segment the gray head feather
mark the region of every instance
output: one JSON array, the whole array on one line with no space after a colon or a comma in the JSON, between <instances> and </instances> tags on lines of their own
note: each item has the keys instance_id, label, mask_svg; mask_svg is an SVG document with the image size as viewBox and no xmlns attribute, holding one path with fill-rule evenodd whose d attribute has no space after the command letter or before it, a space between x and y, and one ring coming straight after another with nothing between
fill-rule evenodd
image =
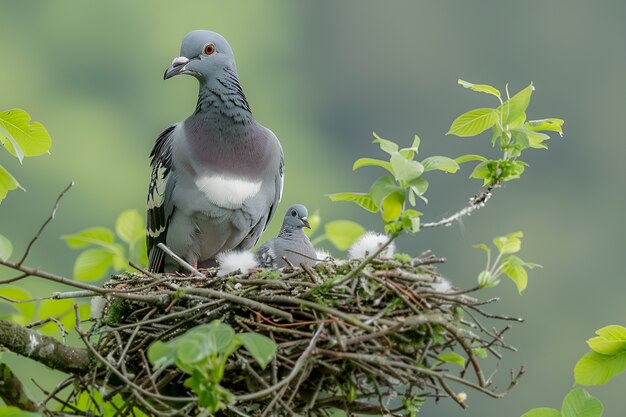
<instances>
[{"instance_id":1,"label":"gray head feather","mask_svg":"<svg viewBox=\"0 0 626 417\"><path fill-rule=\"evenodd\" d=\"M284 218L282 227L281 232L285 231L289 231L295 229L301 229L305 227L310 228L310 225L308 221L308 212L307 208L303 205L299 204L295 204L290 207L287 211Z\"/></svg>"}]
</instances>

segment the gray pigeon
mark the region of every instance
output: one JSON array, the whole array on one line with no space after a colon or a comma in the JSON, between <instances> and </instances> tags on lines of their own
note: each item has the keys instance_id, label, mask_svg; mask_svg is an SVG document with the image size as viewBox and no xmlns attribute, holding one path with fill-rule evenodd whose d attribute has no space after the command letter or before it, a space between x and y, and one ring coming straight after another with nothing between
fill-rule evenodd
<instances>
[{"instance_id":1,"label":"gray pigeon","mask_svg":"<svg viewBox=\"0 0 626 417\"><path fill-rule=\"evenodd\" d=\"M180 74L193 75L199 82L199 93L195 112L185 120L169 127L157 138L150 156L152 171L147 204L147 246L149 258L149 270L156 272L174 272L180 267L156 246L161 241L175 253L194 266L214 266L217 254L229 250L245 250L253 247L272 217L281 197L283 186L284 158L280 143L274 134L255 120L239 82L233 52L226 40L215 32L197 30L187 34L182 43L180 57L175 58L164 74L164 80Z\"/></svg>"},{"instance_id":2,"label":"gray pigeon","mask_svg":"<svg viewBox=\"0 0 626 417\"><path fill-rule=\"evenodd\" d=\"M266 242L256 251L257 260L262 267L282 267L289 266L282 257L286 257L292 265L298 266L303 262L313 266L317 261L317 257L316 252L308 237L303 230L304 226L310 228L310 226L307 218L308 214L307 208L299 203L290 207L285 215L281 229L277 237Z\"/></svg>"}]
</instances>

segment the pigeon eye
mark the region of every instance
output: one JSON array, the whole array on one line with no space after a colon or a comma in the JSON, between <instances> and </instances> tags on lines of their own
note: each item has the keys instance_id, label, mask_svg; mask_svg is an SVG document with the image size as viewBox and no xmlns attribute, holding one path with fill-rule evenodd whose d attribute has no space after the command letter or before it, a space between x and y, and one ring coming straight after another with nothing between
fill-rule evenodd
<instances>
[{"instance_id":1,"label":"pigeon eye","mask_svg":"<svg viewBox=\"0 0 626 417\"><path fill-rule=\"evenodd\" d=\"M214 45L210 43L204 46L204 50L203 51L205 55L212 55L215 51L216 50Z\"/></svg>"},{"instance_id":2,"label":"pigeon eye","mask_svg":"<svg viewBox=\"0 0 626 417\"><path fill-rule=\"evenodd\" d=\"M294 218L297 214L298 213L294 210L293 211L292 209L291 214Z\"/></svg>"}]
</instances>

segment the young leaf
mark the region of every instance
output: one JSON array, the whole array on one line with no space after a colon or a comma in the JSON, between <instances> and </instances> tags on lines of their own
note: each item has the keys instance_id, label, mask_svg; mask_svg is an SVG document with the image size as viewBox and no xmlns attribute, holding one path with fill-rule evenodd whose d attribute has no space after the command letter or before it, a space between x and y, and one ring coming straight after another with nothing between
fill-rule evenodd
<instances>
[{"instance_id":1,"label":"young leaf","mask_svg":"<svg viewBox=\"0 0 626 417\"><path fill-rule=\"evenodd\" d=\"M458 163L454 160L450 158L443 156L432 156L423 160L421 163L423 166L425 172L435 170L439 170L450 173L455 173L460 167Z\"/></svg>"},{"instance_id":2,"label":"young leaf","mask_svg":"<svg viewBox=\"0 0 626 417\"><path fill-rule=\"evenodd\" d=\"M416 194L421 197L427 190L429 185L428 181L422 177L419 177L414 179L408 183L409 186L415 193Z\"/></svg>"},{"instance_id":3,"label":"young leaf","mask_svg":"<svg viewBox=\"0 0 626 417\"><path fill-rule=\"evenodd\" d=\"M277 348L276 343L264 335L249 332L247 333L241 333L237 335L242 344L260 366L263 369L271 362L275 355Z\"/></svg>"},{"instance_id":4,"label":"young leaf","mask_svg":"<svg viewBox=\"0 0 626 417\"><path fill-rule=\"evenodd\" d=\"M467 154L458 157L453 160L458 164L460 164L471 161L479 161L483 162L488 160L484 157L480 155Z\"/></svg>"},{"instance_id":5,"label":"young leaf","mask_svg":"<svg viewBox=\"0 0 626 417\"><path fill-rule=\"evenodd\" d=\"M399 152L405 159L412 160L414 157L419 151L419 146L421 141L418 135L414 135L414 140L410 148L402 148Z\"/></svg>"},{"instance_id":6,"label":"young leaf","mask_svg":"<svg viewBox=\"0 0 626 417\"><path fill-rule=\"evenodd\" d=\"M64 299L56 300L46 300L41 303L38 314L39 316L39 320L43 320L52 317L59 320L69 315L70 317L70 321L65 321L69 326L64 326L66 331L70 331L74 328L75 322L74 309L73 311L74 302L69 299ZM48 322L38 330L45 334L53 334L59 332L60 330L59 326L53 322Z\"/></svg>"},{"instance_id":7,"label":"young leaf","mask_svg":"<svg viewBox=\"0 0 626 417\"><path fill-rule=\"evenodd\" d=\"M421 176L424 171L424 167L419 162L412 160L408 160L399 153L393 153L390 159L391 165L395 178L400 181L410 181L415 178Z\"/></svg>"},{"instance_id":8,"label":"young leaf","mask_svg":"<svg viewBox=\"0 0 626 417\"><path fill-rule=\"evenodd\" d=\"M455 119L446 135L451 134L461 137L468 137L477 135L490 128L498 121L498 113L496 109L488 108L479 108L467 112Z\"/></svg>"},{"instance_id":9,"label":"young leaf","mask_svg":"<svg viewBox=\"0 0 626 417\"><path fill-rule=\"evenodd\" d=\"M339 193L328 195L331 201L348 201L353 202L366 210L374 213L378 211L378 206L374 202L369 194L364 193L360 193L342 192L344 193Z\"/></svg>"},{"instance_id":10,"label":"young leaf","mask_svg":"<svg viewBox=\"0 0 626 417\"><path fill-rule=\"evenodd\" d=\"M15 178L0 164L0 202L5 198L8 192L17 188L21 188L21 187Z\"/></svg>"},{"instance_id":11,"label":"young leaf","mask_svg":"<svg viewBox=\"0 0 626 417\"><path fill-rule=\"evenodd\" d=\"M523 236L523 232L519 231L508 234L509 235L504 236L493 238L493 242L498 249L503 255L517 253L521 248L521 240L520 240Z\"/></svg>"},{"instance_id":12,"label":"young leaf","mask_svg":"<svg viewBox=\"0 0 626 417\"><path fill-rule=\"evenodd\" d=\"M13 141L9 141L5 134L0 133L0 141L12 155L17 156L17 152L12 143L16 142L19 146L24 156L28 157L40 155L48 152L51 145L51 138L44 126L40 123L31 123L30 116L24 110L18 109L13 109L5 112L0 112L0 127L12 137Z\"/></svg>"},{"instance_id":13,"label":"young leaf","mask_svg":"<svg viewBox=\"0 0 626 417\"><path fill-rule=\"evenodd\" d=\"M563 401L561 412L562 417L601 417L603 412L603 407L601 402L596 398L592 396L585 390L581 388L576 388L578 389L571 390L565 397Z\"/></svg>"},{"instance_id":14,"label":"young leaf","mask_svg":"<svg viewBox=\"0 0 626 417\"><path fill-rule=\"evenodd\" d=\"M41 417L41 413L31 412L25 411L13 406L4 407L0 408L0 417Z\"/></svg>"},{"instance_id":15,"label":"young leaf","mask_svg":"<svg viewBox=\"0 0 626 417\"><path fill-rule=\"evenodd\" d=\"M167 343L158 340L152 343L148 349L148 359L152 365L156 368L162 367L166 367L174 363L176 356L176 344L172 344L171 341Z\"/></svg>"},{"instance_id":16,"label":"young leaf","mask_svg":"<svg viewBox=\"0 0 626 417\"><path fill-rule=\"evenodd\" d=\"M354 162L353 171L363 167L370 166L377 166L385 169L392 174L393 174L392 168L390 163L386 161L370 158L361 158Z\"/></svg>"},{"instance_id":17,"label":"young leaf","mask_svg":"<svg viewBox=\"0 0 626 417\"><path fill-rule=\"evenodd\" d=\"M30 302L19 302L11 305L19 310L21 314L13 315L10 319L20 324L30 323L34 317L35 311L35 304ZM2 286L2 295L7 298L14 300L28 300L32 298L30 294L21 288L9 287ZM5 300L0 300L0 303L5 303Z\"/></svg>"},{"instance_id":18,"label":"young leaf","mask_svg":"<svg viewBox=\"0 0 626 417\"><path fill-rule=\"evenodd\" d=\"M626 351L615 355L603 355L593 351L588 351L577 363L574 370L575 380L576 384L587 385L604 385L614 377L626 371Z\"/></svg>"},{"instance_id":19,"label":"young leaf","mask_svg":"<svg viewBox=\"0 0 626 417\"><path fill-rule=\"evenodd\" d=\"M522 415L521 417L562 417L561 413L558 410L550 408L535 408Z\"/></svg>"},{"instance_id":20,"label":"young leaf","mask_svg":"<svg viewBox=\"0 0 626 417\"><path fill-rule=\"evenodd\" d=\"M495 96L499 98L501 97L500 91L493 87L489 85L481 84L475 84L459 79L457 83L465 88L468 88L474 91L489 94Z\"/></svg>"},{"instance_id":21,"label":"young leaf","mask_svg":"<svg viewBox=\"0 0 626 417\"><path fill-rule=\"evenodd\" d=\"M65 240L67 245L71 248L76 249L86 247L92 245L105 245L112 244L114 240L113 232L110 229L102 227L93 227L81 231L71 235L62 236L61 238Z\"/></svg>"},{"instance_id":22,"label":"young leaf","mask_svg":"<svg viewBox=\"0 0 626 417\"><path fill-rule=\"evenodd\" d=\"M114 255L110 252L102 249L88 249L81 253L76 260L74 266L74 278L80 281L92 281L102 278L107 271L112 265Z\"/></svg>"},{"instance_id":23,"label":"young leaf","mask_svg":"<svg viewBox=\"0 0 626 417\"><path fill-rule=\"evenodd\" d=\"M0 234L0 260L6 260L11 256L13 249L13 247L10 241L4 236Z\"/></svg>"},{"instance_id":24,"label":"young leaf","mask_svg":"<svg viewBox=\"0 0 626 417\"><path fill-rule=\"evenodd\" d=\"M484 250L485 252L490 253L491 251L491 249L485 244L477 244L472 246L475 248L476 248Z\"/></svg>"},{"instance_id":25,"label":"young leaf","mask_svg":"<svg viewBox=\"0 0 626 417\"><path fill-rule=\"evenodd\" d=\"M446 352L448 353L443 353L439 355L438 356L439 359L445 362L458 364L462 367L465 367L465 358L458 354L454 352Z\"/></svg>"},{"instance_id":26,"label":"young leaf","mask_svg":"<svg viewBox=\"0 0 626 417\"><path fill-rule=\"evenodd\" d=\"M525 125L531 130L534 131L553 131L559 133L561 137L563 134L562 125L564 124L564 120L553 118L548 118L544 119L527 121Z\"/></svg>"},{"instance_id":27,"label":"young leaf","mask_svg":"<svg viewBox=\"0 0 626 417\"><path fill-rule=\"evenodd\" d=\"M626 328L618 325L610 325L602 328L596 331L597 336L589 339L587 343L592 350L598 353L606 355L614 355L619 353L626 352Z\"/></svg>"},{"instance_id":28,"label":"young leaf","mask_svg":"<svg viewBox=\"0 0 626 417\"><path fill-rule=\"evenodd\" d=\"M502 114L502 127L504 128L508 125L512 127L522 124L525 117L525 112L529 104L532 92L535 87L531 84L522 90L498 107L498 111Z\"/></svg>"},{"instance_id":29,"label":"young leaf","mask_svg":"<svg viewBox=\"0 0 626 417\"><path fill-rule=\"evenodd\" d=\"M128 244L132 244L138 240L145 238L145 224L144 220L137 210L126 210L119 215L116 221L116 232L120 239Z\"/></svg>"},{"instance_id":30,"label":"young leaf","mask_svg":"<svg viewBox=\"0 0 626 417\"><path fill-rule=\"evenodd\" d=\"M375 138L374 143L379 143L381 150L391 155L392 154L396 152L398 152L399 146L395 143L391 141L384 139L380 137L374 132L373 131L373 135Z\"/></svg>"},{"instance_id":31,"label":"young leaf","mask_svg":"<svg viewBox=\"0 0 626 417\"><path fill-rule=\"evenodd\" d=\"M385 221L389 221L397 219L400 215L402 211L405 199L405 193L398 191L390 194L383 200L382 207L382 216Z\"/></svg>"},{"instance_id":32,"label":"young leaf","mask_svg":"<svg viewBox=\"0 0 626 417\"><path fill-rule=\"evenodd\" d=\"M336 221L330 222L325 225L325 234L334 246L335 246L340 250L346 250L361 236L366 232L362 226L352 221L346 220L338 220Z\"/></svg>"},{"instance_id":33,"label":"young leaf","mask_svg":"<svg viewBox=\"0 0 626 417\"><path fill-rule=\"evenodd\" d=\"M524 268L524 264L521 259L515 256L510 256L503 259L501 265L502 270L505 274L511 278L516 285L520 295L527 286L527 273Z\"/></svg>"},{"instance_id":34,"label":"young leaf","mask_svg":"<svg viewBox=\"0 0 626 417\"><path fill-rule=\"evenodd\" d=\"M395 192L403 192L404 190L396 184L392 178L388 176L382 176L377 179L372 185L369 192L373 202L377 206L381 206L386 197Z\"/></svg>"}]
</instances>

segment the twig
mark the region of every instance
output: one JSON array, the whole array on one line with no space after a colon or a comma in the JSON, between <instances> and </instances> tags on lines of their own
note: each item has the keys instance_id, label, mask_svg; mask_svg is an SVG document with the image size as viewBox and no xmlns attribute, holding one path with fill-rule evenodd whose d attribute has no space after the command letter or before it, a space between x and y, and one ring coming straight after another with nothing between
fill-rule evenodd
<instances>
[{"instance_id":1,"label":"twig","mask_svg":"<svg viewBox=\"0 0 626 417\"><path fill-rule=\"evenodd\" d=\"M492 195L492 190L500 184L496 183L488 186L488 188L470 199L469 201L469 205L465 207L456 213L450 216L434 222L424 223L421 226L422 229L443 226L449 226L455 221L467 215L471 215L471 213L483 207L488 202Z\"/></svg>"},{"instance_id":2,"label":"twig","mask_svg":"<svg viewBox=\"0 0 626 417\"><path fill-rule=\"evenodd\" d=\"M396 234L391 234L385 242L375 251L370 255L363 260L357 267L353 269L341 279L333 283L333 286L338 286L350 280L355 276L368 264L387 248L393 241L398 235Z\"/></svg>"},{"instance_id":3,"label":"twig","mask_svg":"<svg viewBox=\"0 0 626 417\"><path fill-rule=\"evenodd\" d=\"M157 248L158 247L173 259L181 266L193 274L199 277L207 277L201 273L195 268L187 262L177 255L162 242L157 244Z\"/></svg>"},{"instance_id":4,"label":"twig","mask_svg":"<svg viewBox=\"0 0 626 417\"><path fill-rule=\"evenodd\" d=\"M49 216L40 227L36 234L31 240L24 251L23 255L20 259L16 264L19 266L21 266L28 256L32 247L37 240L40 236L45 228L52 219L54 219L56 212L59 207L60 201L69 189L73 187L76 184L72 181L59 195L56 200L53 208Z\"/></svg>"},{"instance_id":5,"label":"twig","mask_svg":"<svg viewBox=\"0 0 626 417\"><path fill-rule=\"evenodd\" d=\"M20 380L16 377L6 363L0 363L0 397L7 406L14 406L22 410L31 411L38 411L38 407L26 394L23 386Z\"/></svg>"}]
</instances>

